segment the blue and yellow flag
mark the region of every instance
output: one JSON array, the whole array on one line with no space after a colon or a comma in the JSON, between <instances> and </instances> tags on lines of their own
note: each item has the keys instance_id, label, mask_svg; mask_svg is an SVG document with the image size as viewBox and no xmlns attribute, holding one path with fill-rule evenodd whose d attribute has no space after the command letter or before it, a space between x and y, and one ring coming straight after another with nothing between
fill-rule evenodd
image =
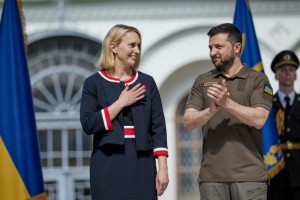
<instances>
[{"instance_id":1,"label":"blue and yellow flag","mask_svg":"<svg viewBox=\"0 0 300 200\"><path fill-rule=\"evenodd\" d=\"M247 63L249 67L262 72L264 71L257 39L252 18L250 6L248 0L237 0L236 5L234 19L234 24L239 28L243 35L243 46L241 59L243 63ZM279 145L279 141L275 118L275 112L273 108L262 130L263 134L263 147L264 159L270 180L273 177L283 168L284 164L283 156L280 149Z\"/></svg>"},{"instance_id":2,"label":"blue and yellow flag","mask_svg":"<svg viewBox=\"0 0 300 200\"><path fill-rule=\"evenodd\" d=\"M43 180L39 150L32 95L24 42L21 18L21 7L21 2L16 0L5 0L3 8L0 29L0 200L42 200L46 199Z\"/></svg>"}]
</instances>

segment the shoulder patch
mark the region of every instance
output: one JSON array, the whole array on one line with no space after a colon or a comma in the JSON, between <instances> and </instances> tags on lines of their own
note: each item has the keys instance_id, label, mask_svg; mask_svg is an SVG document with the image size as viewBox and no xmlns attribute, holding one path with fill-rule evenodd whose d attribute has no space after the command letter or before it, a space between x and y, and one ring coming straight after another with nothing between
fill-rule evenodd
<instances>
[{"instance_id":1,"label":"shoulder patch","mask_svg":"<svg viewBox=\"0 0 300 200\"><path fill-rule=\"evenodd\" d=\"M265 84L264 88L264 92L268 94L273 95L273 90L271 86L266 84Z\"/></svg>"}]
</instances>

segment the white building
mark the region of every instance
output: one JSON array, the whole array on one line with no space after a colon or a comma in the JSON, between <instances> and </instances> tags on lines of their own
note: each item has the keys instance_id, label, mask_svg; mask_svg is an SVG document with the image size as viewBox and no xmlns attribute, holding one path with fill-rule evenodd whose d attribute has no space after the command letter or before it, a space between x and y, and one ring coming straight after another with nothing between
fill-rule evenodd
<instances>
[{"instance_id":1,"label":"white building","mask_svg":"<svg viewBox=\"0 0 300 200\"><path fill-rule=\"evenodd\" d=\"M142 32L142 60L139 70L152 75L156 81L160 91L163 102L167 125L169 150L169 186L161 200L190 200L199 199L198 185L196 181L201 157L201 131L187 132L182 125L182 115L186 98L195 78L200 74L214 68L209 59L208 38L206 34L211 27L224 22L232 22L235 8L235 0L187 0L183 1L167 0L136 0L112 1L106 0L24 0L23 7L29 44L28 53L28 60L38 128L44 177L48 200L77 200L90 199L89 186L89 161L91 146L91 138L83 134L79 120L79 107L81 92L81 88L84 78L96 71L95 64L100 54L100 47L106 33L113 25L121 23L137 27ZM275 91L279 88L270 69L270 64L274 56L280 51L286 49L294 50L300 58L300 1L294 0L251 0L251 4L253 17L265 72L268 76ZM296 84L297 92L300 92L299 79Z\"/></svg>"}]
</instances>

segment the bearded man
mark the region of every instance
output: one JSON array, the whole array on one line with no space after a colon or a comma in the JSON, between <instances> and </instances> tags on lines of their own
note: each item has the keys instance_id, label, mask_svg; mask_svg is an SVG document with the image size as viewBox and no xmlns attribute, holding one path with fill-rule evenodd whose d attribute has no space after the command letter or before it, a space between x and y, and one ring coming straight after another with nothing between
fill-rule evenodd
<instances>
[{"instance_id":1,"label":"bearded man","mask_svg":"<svg viewBox=\"0 0 300 200\"><path fill-rule=\"evenodd\" d=\"M211 60L216 68L197 77L192 87L185 107L184 122L185 127L189 130L202 127L203 135L203 158L201 162L201 169L198 179L200 190L200 196L201 200L267 200L267 173L263 158L262 141L262 128L266 121L270 112L272 104L272 88L266 75L249 68L245 63L243 64L240 59L242 48L242 35L239 29L234 25L230 23L225 23L214 27L207 33L209 37L209 53Z\"/></svg>"}]
</instances>

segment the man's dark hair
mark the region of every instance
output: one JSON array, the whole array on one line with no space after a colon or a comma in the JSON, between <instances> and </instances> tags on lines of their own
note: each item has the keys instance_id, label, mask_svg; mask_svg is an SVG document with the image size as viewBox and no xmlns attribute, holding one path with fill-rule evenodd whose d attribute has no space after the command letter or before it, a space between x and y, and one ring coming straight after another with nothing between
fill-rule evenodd
<instances>
[{"instance_id":1,"label":"man's dark hair","mask_svg":"<svg viewBox=\"0 0 300 200\"><path fill-rule=\"evenodd\" d=\"M242 43L242 34L241 32L234 24L230 23L224 23L210 29L210 31L206 34L210 37L212 37L217 34L223 33L228 34L228 41L229 41L233 44L238 43Z\"/></svg>"}]
</instances>

